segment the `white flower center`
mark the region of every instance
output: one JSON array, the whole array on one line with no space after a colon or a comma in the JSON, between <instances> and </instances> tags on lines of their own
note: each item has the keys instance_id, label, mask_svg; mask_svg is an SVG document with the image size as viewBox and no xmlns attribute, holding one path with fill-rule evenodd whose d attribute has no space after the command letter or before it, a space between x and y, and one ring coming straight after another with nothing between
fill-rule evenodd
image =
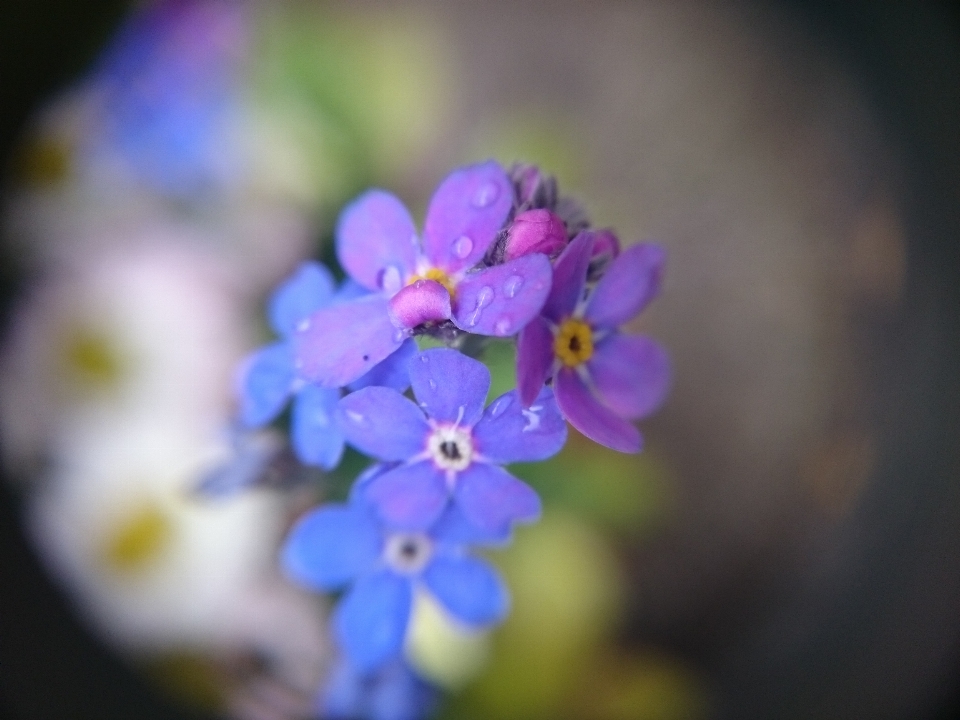
<instances>
[{"instance_id":1,"label":"white flower center","mask_svg":"<svg viewBox=\"0 0 960 720\"><path fill-rule=\"evenodd\" d=\"M389 536L385 542L384 559L389 566L401 573L415 573L420 571L427 563L432 555L433 545L429 537L420 533L397 533Z\"/></svg>"},{"instance_id":2,"label":"white flower center","mask_svg":"<svg viewBox=\"0 0 960 720\"><path fill-rule=\"evenodd\" d=\"M428 453L439 469L453 471L461 471L466 469L471 463L473 455L473 444L470 430L456 425L438 426L428 438L427 447Z\"/></svg>"}]
</instances>

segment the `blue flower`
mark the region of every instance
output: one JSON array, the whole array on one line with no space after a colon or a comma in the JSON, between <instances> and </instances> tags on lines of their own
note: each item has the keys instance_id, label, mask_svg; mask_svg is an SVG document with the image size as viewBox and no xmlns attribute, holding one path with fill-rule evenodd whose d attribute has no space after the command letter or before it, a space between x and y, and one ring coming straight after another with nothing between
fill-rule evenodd
<instances>
[{"instance_id":1,"label":"blue flower","mask_svg":"<svg viewBox=\"0 0 960 720\"><path fill-rule=\"evenodd\" d=\"M291 432L293 448L298 458L305 464L331 469L339 463L344 447L344 435L335 418L334 411L341 394L339 389L324 388L304 380L296 369L291 337L295 330L317 309L348 300L364 290L349 282L336 292L334 278L322 264L306 261L276 290L269 302L268 315L271 326L283 340L257 350L246 359L240 372L239 387L241 422L248 428L261 427L276 418L293 395ZM408 385L406 366L416 350L415 342L411 339L402 349L355 382L352 387L358 388L373 384L379 384L404 390Z\"/></svg>"},{"instance_id":2,"label":"blue flower","mask_svg":"<svg viewBox=\"0 0 960 720\"><path fill-rule=\"evenodd\" d=\"M419 720L429 715L437 701L437 690L413 672L403 660L396 660L373 672L363 674L347 661L340 659L330 673L318 701L318 707L321 717L331 720Z\"/></svg>"},{"instance_id":3,"label":"blue flower","mask_svg":"<svg viewBox=\"0 0 960 720\"><path fill-rule=\"evenodd\" d=\"M361 673L367 673L400 656L407 633L415 589L427 590L453 617L469 626L482 627L503 620L509 608L509 597L503 582L490 565L465 553L456 523L440 522L427 531L392 530L379 521L368 502L356 493L349 504L330 504L309 512L295 524L282 549L281 559L287 575L303 585L320 591L333 591L349 587L333 615L334 634L350 663Z\"/></svg>"},{"instance_id":4,"label":"blue flower","mask_svg":"<svg viewBox=\"0 0 960 720\"><path fill-rule=\"evenodd\" d=\"M492 540L507 538L513 523L534 521L540 515L540 500L533 490L499 466L504 463L545 460L563 448L567 430L549 388L544 388L529 408L523 408L515 390L504 394L484 410L491 376L485 365L450 348L423 351L409 365L410 382L419 406L393 389L369 386L340 400L337 414L348 443L380 461L399 463L364 483L364 495L373 503L381 520L391 527L409 530L425 530L433 525L451 502L479 534Z\"/></svg>"}]
</instances>

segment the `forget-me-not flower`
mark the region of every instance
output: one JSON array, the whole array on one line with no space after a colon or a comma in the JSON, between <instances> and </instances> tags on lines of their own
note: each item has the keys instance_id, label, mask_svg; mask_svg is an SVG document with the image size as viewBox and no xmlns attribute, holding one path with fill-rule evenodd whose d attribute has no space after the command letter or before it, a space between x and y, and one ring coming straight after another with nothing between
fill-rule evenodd
<instances>
[{"instance_id":1,"label":"forget-me-not flower","mask_svg":"<svg viewBox=\"0 0 960 720\"><path fill-rule=\"evenodd\" d=\"M451 501L473 527L491 538L506 538L513 523L534 521L540 514L540 500L532 489L499 466L506 463L544 460L562 449L567 430L549 388L545 388L528 408L522 407L515 390L505 394L483 409L491 380L489 371L482 363L449 348L426 350L409 362L410 383L419 406L391 388L367 387L341 399L337 413L348 443L380 461L399 463L365 483L365 496L374 504L381 519L392 527L416 530L430 528Z\"/></svg>"},{"instance_id":2,"label":"forget-me-not flower","mask_svg":"<svg viewBox=\"0 0 960 720\"><path fill-rule=\"evenodd\" d=\"M618 327L638 314L660 291L665 253L657 244L637 244L621 252L608 266L602 278L584 300L584 292L595 241L594 233L582 232L570 243L555 263L553 287L540 316L529 323L518 337L517 358L518 391L526 407L536 400L546 380L552 376L556 400L564 417L578 430L596 442L622 452L637 452L642 448L641 434L629 420L643 418L657 409L665 398L670 386L670 362L664 349L650 338L619 333Z\"/></svg>"},{"instance_id":3,"label":"forget-me-not flower","mask_svg":"<svg viewBox=\"0 0 960 720\"><path fill-rule=\"evenodd\" d=\"M339 389L325 388L303 379L296 370L294 350L290 339L298 325L317 309L347 301L364 291L353 284L346 284L339 291L335 290L335 281L327 268L317 262L305 262L275 292L269 300L268 315L271 326L282 339L256 351L246 360L240 374L241 422L250 428L263 426L277 417L293 395L291 442L297 456L303 463L330 469L338 464L344 449L344 435L336 421L334 411L341 394ZM408 386L406 366L416 350L415 341L409 340L402 350L375 367L354 383L353 387L379 384L403 390Z\"/></svg>"},{"instance_id":4,"label":"forget-me-not flower","mask_svg":"<svg viewBox=\"0 0 960 720\"><path fill-rule=\"evenodd\" d=\"M338 258L350 277L373 293L367 297L316 312L295 336L299 369L305 378L329 388L348 384L395 351L420 326L450 321L458 330L488 336L513 336L540 311L550 289L551 273L549 259L541 253L528 254L499 265L477 269L509 217L514 201L513 187L504 170L492 161L455 170L440 184L429 204L421 242L408 211L394 195L378 189L366 192L347 207L340 216L336 234Z\"/></svg>"},{"instance_id":5,"label":"forget-me-not flower","mask_svg":"<svg viewBox=\"0 0 960 720\"><path fill-rule=\"evenodd\" d=\"M438 690L413 671L406 662L400 659L395 660L372 672L361 672L349 662L341 658L333 667L318 698L318 707L321 717L331 720L420 720L428 715L438 702Z\"/></svg>"},{"instance_id":6,"label":"forget-me-not flower","mask_svg":"<svg viewBox=\"0 0 960 720\"><path fill-rule=\"evenodd\" d=\"M371 672L400 655L405 640L416 589L425 589L455 618L469 626L482 627L500 621L509 609L509 597L502 580L490 565L465 553L460 538L447 530L450 524L441 522L427 530L392 530L380 522L364 495L355 492L349 504L329 504L311 511L295 524L282 550L282 561L287 574L299 583L321 591L334 591L350 586L333 615L334 634L349 661L361 673Z\"/></svg>"}]
</instances>

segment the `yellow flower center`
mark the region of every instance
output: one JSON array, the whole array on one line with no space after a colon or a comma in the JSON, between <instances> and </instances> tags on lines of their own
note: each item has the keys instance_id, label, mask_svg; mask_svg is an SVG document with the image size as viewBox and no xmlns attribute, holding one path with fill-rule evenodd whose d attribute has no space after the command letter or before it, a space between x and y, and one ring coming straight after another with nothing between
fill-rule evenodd
<instances>
[{"instance_id":1,"label":"yellow flower center","mask_svg":"<svg viewBox=\"0 0 960 720\"><path fill-rule=\"evenodd\" d=\"M591 327L580 319L568 318L560 326L555 338L554 349L556 355L566 367L575 367L589 360L594 350Z\"/></svg>"},{"instance_id":2,"label":"yellow flower center","mask_svg":"<svg viewBox=\"0 0 960 720\"><path fill-rule=\"evenodd\" d=\"M102 548L102 559L108 567L119 572L126 572L138 570L148 565L169 549L174 538L173 524L167 513L157 506L149 504L138 509L125 519L110 535Z\"/></svg>"},{"instance_id":3,"label":"yellow flower center","mask_svg":"<svg viewBox=\"0 0 960 720\"><path fill-rule=\"evenodd\" d=\"M423 279L436 281L444 287L452 297L454 294L455 284L445 272L437 268L430 268L421 275L413 275L407 283L409 286L417 281Z\"/></svg>"}]
</instances>

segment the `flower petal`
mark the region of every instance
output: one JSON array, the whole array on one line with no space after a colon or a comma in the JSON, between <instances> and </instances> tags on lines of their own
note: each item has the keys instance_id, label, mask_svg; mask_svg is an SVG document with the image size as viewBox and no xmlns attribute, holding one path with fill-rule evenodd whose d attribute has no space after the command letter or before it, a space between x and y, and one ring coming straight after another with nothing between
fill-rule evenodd
<instances>
[{"instance_id":1,"label":"flower petal","mask_svg":"<svg viewBox=\"0 0 960 720\"><path fill-rule=\"evenodd\" d=\"M293 448L299 460L305 464L319 467L330 470L338 465L343 454L345 438L342 430L336 420L335 411L341 394L338 389L325 388L315 385L307 385L295 397L292 410L291 437Z\"/></svg>"},{"instance_id":2,"label":"flower petal","mask_svg":"<svg viewBox=\"0 0 960 720\"><path fill-rule=\"evenodd\" d=\"M555 323L559 323L573 313L584 292L587 271L593 247L594 238L592 233L584 231L578 234L560 255L554 264L552 288L542 310L542 314Z\"/></svg>"},{"instance_id":3,"label":"flower petal","mask_svg":"<svg viewBox=\"0 0 960 720\"><path fill-rule=\"evenodd\" d=\"M369 482L364 497L373 504L381 520L392 528L406 530L422 530L428 528L441 514L448 501L449 493L444 474L429 461L410 464L404 464L377 476Z\"/></svg>"},{"instance_id":4,"label":"flower petal","mask_svg":"<svg viewBox=\"0 0 960 720\"><path fill-rule=\"evenodd\" d=\"M382 551L383 539L375 520L370 513L354 507L336 504L323 506L307 513L294 524L281 550L281 560L285 573L297 582L314 589L328 591L337 589L374 566Z\"/></svg>"},{"instance_id":5,"label":"flower petal","mask_svg":"<svg viewBox=\"0 0 960 720\"><path fill-rule=\"evenodd\" d=\"M639 452L642 446L642 438L637 428L600 403L591 393L577 373L570 368L563 368L556 374L554 387L557 401L563 416L582 434L600 444L620 452L631 453Z\"/></svg>"},{"instance_id":6,"label":"flower petal","mask_svg":"<svg viewBox=\"0 0 960 720\"><path fill-rule=\"evenodd\" d=\"M668 394L671 378L669 356L662 346L647 337L613 333L598 344L592 357L587 364L591 382L605 405L621 417L635 419L647 416L658 409Z\"/></svg>"},{"instance_id":7,"label":"flower petal","mask_svg":"<svg viewBox=\"0 0 960 720\"><path fill-rule=\"evenodd\" d=\"M241 371L239 385L242 423L248 428L259 427L272 421L280 412L288 400L295 377L293 352L288 342L273 344L260 349L247 358Z\"/></svg>"},{"instance_id":8,"label":"flower petal","mask_svg":"<svg viewBox=\"0 0 960 720\"><path fill-rule=\"evenodd\" d=\"M539 316L532 319L523 329L518 336L516 353L517 363L517 387L523 407L529 407L540 392L549 375L554 359L554 336L546 320Z\"/></svg>"},{"instance_id":9,"label":"flower petal","mask_svg":"<svg viewBox=\"0 0 960 720\"><path fill-rule=\"evenodd\" d=\"M424 451L429 427L422 411L411 401L394 389L376 386L369 386L343 397L338 404L337 418L348 442L362 452L384 461L406 460Z\"/></svg>"},{"instance_id":10,"label":"flower petal","mask_svg":"<svg viewBox=\"0 0 960 720\"><path fill-rule=\"evenodd\" d=\"M400 280L414 271L419 249L416 229L407 209L394 195L382 190L370 190L361 195L343 210L338 221L336 232L337 255L342 266L351 277L370 290L380 290L384 288L383 277L388 268L395 268Z\"/></svg>"},{"instance_id":11,"label":"flower petal","mask_svg":"<svg viewBox=\"0 0 960 720\"><path fill-rule=\"evenodd\" d=\"M280 285L270 298L268 309L268 315L271 326L280 336L285 337L292 335L298 323L305 319L315 311L331 303L334 297L335 281L329 270L318 262L309 261L301 264L290 278Z\"/></svg>"},{"instance_id":12,"label":"flower petal","mask_svg":"<svg viewBox=\"0 0 960 720\"><path fill-rule=\"evenodd\" d=\"M452 349L439 348L423 351L410 364L410 381L415 396L420 405L432 419L443 422L457 422L466 427L472 427L481 417L491 381L490 372L483 363Z\"/></svg>"},{"instance_id":13,"label":"flower petal","mask_svg":"<svg viewBox=\"0 0 960 720\"><path fill-rule=\"evenodd\" d=\"M539 518L541 511L541 501L534 490L498 466L477 461L458 475L455 492L455 499L468 522L474 525L483 532L502 533L514 522L532 522Z\"/></svg>"},{"instance_id":14,"label":"flower petal","mask_svg":"<svg viewBox=\"0 0 960 720\"><path fill-rule=\"evenodd\" d=\"M406 634L412 603L412 590L410 581L387 570L382 570L374 574L361 578L344 597L334 613L333 624L336 637L350 661L362 672L371 671L400 653Z\"/></svg>"},{"instance_id":15,"label":"flower petal","mask_svg":"<svg viewBox=\"0 0 960 720\"><path fill-rule=\"evenodd\" d=\"M431 528L430 532L439 544L448 546L481 545L503 546L509 542L512 528L507 524L494 529L486 528L480 528L467 520L458 504L454 502L447 505L441 516Z\"/></svg>"},{"instance_id":16,"label":"flower petal","mask_svg":"<svg viewBox=\"0 0 960 720\"><path fill-rule=\"evenodd\" d=\"M505 222L513 203L513 193L511 183L498 163L490 161L456 170L446 177L434 193L427 211L423 240L425 256L431 263L450 274L473 266L484 256Z\"/></svg>"},{"instance_id":17,"label":"flower petal","mask_svg":"<svg viewBox=\"0 0 960 720\"><path fill-rule=\"evenodd\" d=\"M508 592L501 578L488 564L478 559L467 556L447 556L439 555L424 570L423 580L440 604L456 618L469 625L488 625L502 620L508 612L510 604Z\"/></svg>"},{"instance_id":18,"label":"flower petal","mask_svg":"<svg viewBox=\"0 0 960 720\"><path fill-rule=\"evenodd\" d=\"M380 386L392 388L402 393L410 386L409 375L409 364L411 360L418 352L416 341L411 337L403 342L400 348L354 382L349 384L349 389L354 391L369 386Z\"/></svg>"},{"instance_id":19,"label":"flower petal","mask_svg":"<svg viewBox=\"0 0 960 720\"><path fill-rule=\"evenodd\" d=\"M424 323L447 320L451 314L451 298L449 292L439 283L433 280L421 279L403 288L390 299L390 312L392 320L397 327L412 329Z\"/></svg>"},{"instance_id":20,"label":"flower petal","mask_svg":"<svg viewBox=\"0 0 960 720\"><path fill-rule=\"evenodd\" d=\"M654 244L639 244L627 248L613 261L591 295L584 316L593 324L600 327L617 327L635 316L660 293L666 256L664 249Z\"/></svg>"},{"instance_id":21,"label":"flower petal","mask_svg":"<svg viewBox=\"0 0 960 720\"><path fill-rule=\"evenodd\" d=\"M550 388L544 386L539 395L529 409L524 409L516 391L510 391L492 402L472 431L476 447L485 459L496 464L542 461L556 454L565 444L567 433L566 423L560 413Z\"/></svg>"},{"instance_id":22,"label":"flower petal","mask_svg":"<svg viewBox=\"0 0 960 720\"><path fill-rule=\"evenodd\" d=\"M466 275L456 286L453 322L463 330L480 335L507 336L516 334L539 313L550 291L551 283L550 262L545 255L535 253L515 259L509 262Z\"/></svg>"},{"instance_id":23,"label":"flower petal","mask_svg":"<svg viewBox=\"0 0 960 720\"><path fill-rule=\"evenodd\" d=\"M389 317L387 299L378 294L323 308L309 317L306 323L301 325L293 336L297 370L304 379L328 387L342 387L357 379L398 349L409 335L393 325Z\"/></svg>"}]
</instances>

